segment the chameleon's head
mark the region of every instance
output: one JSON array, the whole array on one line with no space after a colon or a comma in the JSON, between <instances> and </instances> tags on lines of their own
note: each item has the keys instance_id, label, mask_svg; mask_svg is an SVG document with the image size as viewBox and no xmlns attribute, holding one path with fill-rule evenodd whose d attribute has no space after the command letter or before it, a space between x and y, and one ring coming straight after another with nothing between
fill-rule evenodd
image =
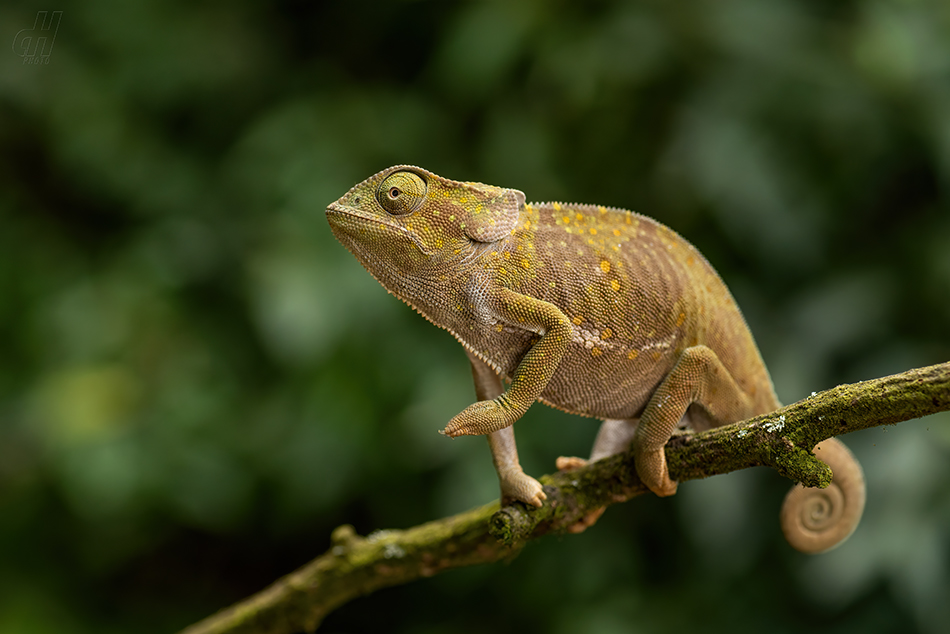
<instances>
[{"instance_id":1,"label":"chameleon's head","mask_svg":"<svg viewBox=\"0 0 950 634\"><path fill-rule=\"evenodd\" d=\"M490 243L512 234L525 200L523 192L481 184L452 181L416 167L400 165L385 170L360 183L327 208L327 218L335 235L383 285L390 286L381 277L388 273L398 275L423 275L445 269L468 255L476 243Z\"/></svg>"}]
</instances>

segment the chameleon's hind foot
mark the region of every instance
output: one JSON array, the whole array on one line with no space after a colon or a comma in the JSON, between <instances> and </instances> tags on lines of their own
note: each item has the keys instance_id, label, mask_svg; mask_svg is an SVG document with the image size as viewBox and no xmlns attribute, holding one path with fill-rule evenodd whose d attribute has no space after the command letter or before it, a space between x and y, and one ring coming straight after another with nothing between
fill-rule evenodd
<instances>
[{"instance_id":1,"label":"chameleon's hind foot","mask_svg":"<svg viewBox=\"0 0 950 634\"><path fill-rule=\"evenodd\" d=\"M573 471L581 468L587 466L588 462L586 459L571 456L571 457L562 456L557 458L556 463L556 468L561 472Z\"/></svg>"},{"instance_id":2,"label":"chameleon's hind foot","mask_svg":"<svg viewBox=\"0 0 950 634\"><path fill-rule=\"evenodd\" d=\"M677 490L677 482L670 479L665 456L664 449L660 448L659 450L641 453L635 457L636 469L641 480L652 492L661 497L673 496Z\"/></svg>"}]
</instances>

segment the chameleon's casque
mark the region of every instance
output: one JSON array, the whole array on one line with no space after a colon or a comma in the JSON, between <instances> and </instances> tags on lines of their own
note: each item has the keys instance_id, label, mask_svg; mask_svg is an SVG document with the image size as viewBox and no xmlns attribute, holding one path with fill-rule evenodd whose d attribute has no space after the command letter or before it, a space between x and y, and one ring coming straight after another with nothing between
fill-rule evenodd
<instances>
[{"instance_id":1,"label":"chameleon's casque","mask_svg":"<svg viewBox=\"0 0 950 634\"><path fill-rule=\"evenodd\" d=\"M600 206L554 203L526 203L522 192L478 183L451 181L414 166L395 166L363 181L326 209L333 233L384 287L463 343L471 360L479 400L452 419L443 432L447 435L487 434L504 496L540 506L546 498L539 483L520 469L511 426L537 400L569 412L605 420L590 457L595 460L632 447L641 479L658 495L673 495L677 485L669 479L663 447L682 420L696 429L722 425L776 409L779 404L755 342L730 292L703 256L677 233L652 219L628 211ZM794 546L812 553L828 549L847 537L859 521L864 501L863 478L855 460L840 442L824 442L819 456L831 465L839 482L854 484L842 497L843 518L827 528L799 520L802 493L791 496L783 514L786 534ZM581 463L575 459L560 463L565 468Z\"/></svg>"}]
</instances>

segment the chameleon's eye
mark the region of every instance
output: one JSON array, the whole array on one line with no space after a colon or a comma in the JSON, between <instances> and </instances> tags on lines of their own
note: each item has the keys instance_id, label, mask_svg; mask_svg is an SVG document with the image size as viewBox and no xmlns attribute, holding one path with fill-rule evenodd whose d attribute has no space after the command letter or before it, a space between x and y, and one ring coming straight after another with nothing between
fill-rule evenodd
<instances>
[{"instance_id":1,"label":"chameleon's eye","mask_svg":"<svg viewBox=\"0 0 950 634\"><path fill-rule=\"evenodd\" d=\"M414 211L420 208L425 199L427 191L427 185L421 177L413 172L401 171L392 174L382 181L377 191L377 200L386 211L394 215L403 215Z\"/></svg>"}]
</instances>

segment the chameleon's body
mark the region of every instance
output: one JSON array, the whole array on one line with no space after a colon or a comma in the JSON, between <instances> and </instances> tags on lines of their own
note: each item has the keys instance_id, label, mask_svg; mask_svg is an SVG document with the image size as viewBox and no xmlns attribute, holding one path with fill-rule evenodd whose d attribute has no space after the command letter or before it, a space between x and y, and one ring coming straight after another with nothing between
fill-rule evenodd
<instances>
[{"instance_id":1,"label":"chameleon's body","mask_svg":"<svg viewBox=\"0 0 950 634\"><path fill-rule=\"evenodd\" d=\"M640 478L659 495L673 495L677 486L668 477L663 447L682 419L697 429L722 425L776 409L779 405L766 369L744 319L726 286L700 253L676 233L653 220L631 212L599 206L552 203L525 204L523 194L516 190L447 180L413 166L395 166L365 180L328 208L327 215L334 233L385 288L457 338L469 352L479 400L451 420L443 434L487 434L505 497L540 506L546 498L539 483L520 470L511 426L536 399L568 412L605 419L590 459L594 460L633 446ZM500 377L512 382L505 391Z\"/></svg>"}]
</instances>

